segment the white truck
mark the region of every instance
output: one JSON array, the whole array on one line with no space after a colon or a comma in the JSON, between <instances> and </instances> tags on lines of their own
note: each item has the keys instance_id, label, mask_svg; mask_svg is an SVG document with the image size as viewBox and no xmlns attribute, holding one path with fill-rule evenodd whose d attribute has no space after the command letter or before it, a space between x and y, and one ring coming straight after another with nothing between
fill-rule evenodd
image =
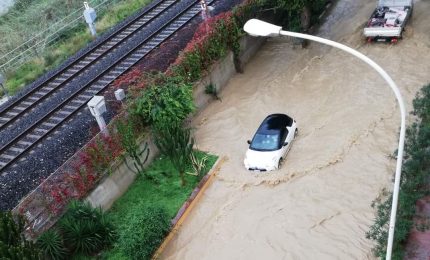
<instances>
[{"instance_id":1,"label":"white truck","mask_svg":"<svg viewBox=\"0 0 430 260\"><path fill-rule=\"evenodd\" d=\"M406 24L408 20L411 15L413 6L413 0L379 0L377 7L371 16L364 30L364 34L368 41L368 42L377 41L390 41L394 43L399 39L402 38L402 33Z\"/></svg>"}]
</instances>

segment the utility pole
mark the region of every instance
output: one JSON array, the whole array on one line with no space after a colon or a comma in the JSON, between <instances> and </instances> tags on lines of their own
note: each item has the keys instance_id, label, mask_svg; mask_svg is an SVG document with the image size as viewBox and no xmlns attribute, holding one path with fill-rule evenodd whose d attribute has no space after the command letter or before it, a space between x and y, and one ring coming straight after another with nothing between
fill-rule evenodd
<instances>
[{"instance_id":1,"label":"utility pole","mask_svg":"<svg viewBox=\"0 0 430 260\"><path fill-rule=\"evenodd\" d=\"M84 2L85 9L83 14L86 22L88 25L92 36L94 37L96 36L96 32L95 21L97 16L95 10L89 6L88 2Z\"/></svg>"}]
</instances>

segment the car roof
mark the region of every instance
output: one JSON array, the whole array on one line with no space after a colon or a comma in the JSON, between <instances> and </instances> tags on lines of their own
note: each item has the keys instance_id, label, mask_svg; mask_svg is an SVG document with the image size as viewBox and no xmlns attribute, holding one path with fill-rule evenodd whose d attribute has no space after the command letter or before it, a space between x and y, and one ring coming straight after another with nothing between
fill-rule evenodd
<instances>
[{"instance_id":1,"label":"car roof","mask_svg":"<svg viewBox=\"0 0 430 260\"><path fill-rule=\"evenodd\" d=\"M271 134L277 134L283 131L287 126L291 126L293 123L293 119L287 115L285 114L271 114L265 118L259 127L257 131L258 133Z\"/></svg>"}]
</instances>

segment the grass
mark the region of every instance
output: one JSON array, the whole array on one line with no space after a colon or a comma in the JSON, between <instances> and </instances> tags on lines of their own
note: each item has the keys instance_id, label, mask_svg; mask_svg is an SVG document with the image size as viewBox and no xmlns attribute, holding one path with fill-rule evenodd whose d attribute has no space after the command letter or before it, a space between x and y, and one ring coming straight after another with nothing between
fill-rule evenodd
<instances>
[{"instance_id":1,"label":"grass","mask_svg":"<svg viewBox=\"0 0 430 260\"><path fill-rule=\"evenodd\" d=\"M83 23L77 27L63 32L60 38L45 49L46 50L13 71L7 71L6 76L7 80L5 85L11 95L13 95L45 73L59 65L86 45L91 42L92 38L87 27ZM108 8L108 10L98 14L96 25L99 35L151 2L151 0L125 0L120 3ZM24 22L32 23L33 21L29 20ZM22 42L17 41L16 46Z\"/></svg>"},{"instance_id":2,"label":"grass","mask_svg":"<svg viewBox=\"0 0 430 260\"><path fill-rule=\"evenodd\" d=\"M203 176L197 176L186 174L186 185L182 188L180 178L167 158L158 158L153 161L147 170L147 173L156 178L155 182L146 179L139 175L132 185L122 197L115 202L108 214L118 228L127 224L127 219L139 212L141 212L143 207L154 206L160 206L166 209L171 219L173 219L182 205L188 198ZM103 259L128 259L122 253L120 248L114 247L113 249L103 254ZM216 161L218 157L201 152L197 152L197 157L200 159L207 157L206 165L204 173L206 174ZM192 172L191 166L187 172Z\"/></svg>"}]
</instances>

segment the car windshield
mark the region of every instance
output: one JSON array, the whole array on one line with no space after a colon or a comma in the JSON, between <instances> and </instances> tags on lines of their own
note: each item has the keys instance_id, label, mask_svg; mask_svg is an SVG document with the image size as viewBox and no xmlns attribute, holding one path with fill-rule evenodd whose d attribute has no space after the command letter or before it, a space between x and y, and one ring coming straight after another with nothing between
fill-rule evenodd
<instances>
[{"instance_id":1,"label":"car windshield","mask_svg":"<svg viewBox=\"0 0 430 260\"><path fill-rule=\"evenodd\" d=\"M256 134L253 139L250 145L250 149L260 151L271 151L279 149L279 135L275 134Z\"/></svg>"}]
</instances>

